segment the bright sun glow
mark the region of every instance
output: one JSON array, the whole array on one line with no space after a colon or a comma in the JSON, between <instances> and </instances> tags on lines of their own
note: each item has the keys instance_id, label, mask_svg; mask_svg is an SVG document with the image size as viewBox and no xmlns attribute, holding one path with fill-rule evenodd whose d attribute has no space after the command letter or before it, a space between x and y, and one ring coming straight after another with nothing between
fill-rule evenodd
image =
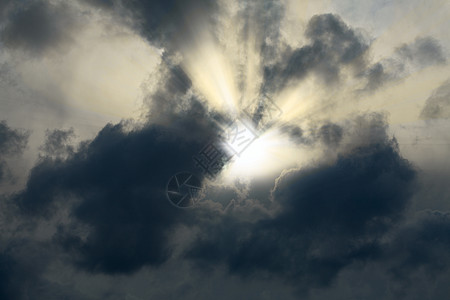
<instances>
[{"instance_id":1,"label":"bright sun glow","mask_svg":"<svg viewBox=\"0 0 450 300\"><path fill-rule=\"evenodd\" d=\"M251 23L246 25L248 32L245 39L239 39L242 28L237 26L234 17L239 8L232 5L225 5L224 8L229 17L216 20L221 24L221 41L202 22L201 18L194 18L195 22L190 22L187 31L193 33L189 43L179 50L183 69L192 81L192 88L206 102L208 107L230 119L239 120L239 116L254 100L265 96L269 97L281 111L271 128L265 131L259 132L258 137L242 153L233 152L233 158L222 171L220 176L227 180L244 177L251 178L273 175L288 167L298 167L307 163L313 150L304 151L285 134L281 125L296 126L300 128L316 128L325 120L332 122L339 122L353 115L368 111L388 111L392 123L410 122L417 119L421 105L402 105L395 103L390 99L415 99L420 96L418 100L427 98L426 92L436 87L447 75L450 67L443 67L439 69L418 69L406 77L402 83L367 93L361 94L367 84L364 76L353 76L353 67L341 66L338 74L341 79L339 86L325 86L319 73L310 72L295 81L289 81L267 94L267 90L263 89L265 66L270 64L270 60L277 57L266 57L267 53L261 51L261 43L258 39L259 25ZM378 62L389 61L397 48L397 44L385 43L391 35L384 33L379 38L382 42L370 44L367 53L375 52ZM307 20L324 9L320 4L309 5L289 0L287 13ZM294 38L285 41L289 47L297 44L300 48L312 44L308 39L298 38L296 33ZM401 42L414 43L413 37L405 37ZM286 31L290 30L290 25L286 24ZM296 24L293 28L297 29L301 24ZM274 41L268 40L268 47Z\"/></svg>"},{"instance_id":2,"label":"bright sun glow","mask_svg":"<svg viewBox=\"0 0 450 300\"><path fill-rule=\"evenodd\" d=\"M293 143L289 141L288 137L280 133L279 130L274 129L272 130L268 130L258 137L239 155L234 155L233 159L230 164L226 167L223 173L225 179L230 180L237 178L247 178L264 177L278 172L287 167L292 166L298 161L299 149Z\"/></svg>"}]
</instances>

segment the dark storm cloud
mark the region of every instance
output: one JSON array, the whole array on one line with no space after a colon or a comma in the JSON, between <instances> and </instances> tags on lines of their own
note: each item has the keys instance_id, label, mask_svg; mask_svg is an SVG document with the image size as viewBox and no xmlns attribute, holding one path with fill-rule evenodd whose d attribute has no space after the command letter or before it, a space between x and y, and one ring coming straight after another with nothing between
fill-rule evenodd
<instances>
[{"instance_id":1,"label":"dark storm cloud","mask_svg":"<svg viewBox=\"0 0 450 300\"><path fill-rule=\"evenodd\" d=\"M0 0L0 15L1 17L10 6L13 1L11 0Z\"/></svg>"},{"instance_id":2,"label":"dark storm cloud","mask_svg":"<svg viewBox=\"0 0 450 300\"><path fill-rule=\"evenodd\" d=\"M136 126L130 122L106 125L93 140L74 146L71 141L74 136L73 129L47 131L39 160L31 171L25 188L10 198L24 220L43 224L54 217L58 223L56 233L45 247L16 247L12 240L0 242L0 299L82 299L81 295L71 294L46 281L43 271L61 254L77 267L88 272L127 275L145 266L159 266L172 257L171 237L180 224L190 234L199 234L184 254L196 266L209 270L225 265L231 273L256 278L267 276L285 281L303 291L316 287L328 286L342 270L356 262L374 261L386 263L394 278L401 280L424 268L432 275L449 269L449 216L443 213L436 213L406 226L399 225L414 189L416 171L401 155L395 140L388 137L386 118L378 114L365 115L340 125L323 120L310 131L289 124L282 128L297 144L320 147L338 154L333 163L313 163L302 169L283 172L276 182L270 179L232 188L220 186L209 190L207 195L217 207L202 206L194 211L178 211L166 200L165 189L168 179L181 170L199 174L191 159L205 144L217 138L216 120L221 116L213 112L195 95L190 78L180 66L171 64L169 55L176 37L183 37L190 15L199 6L203 13L215 13L215 1L201 0L190 1L84 0L100 9L131 12L140 33L155 45L168 48L154 80L149 84L157 86L146 98L148 123ZM253 17L263 26L256 28L265 68L263 92L275 92L291 81L300 80L310 74L316 75L327 84L338 82L342 67L349 66L359 69L363 65L367 44L357 31L346 25L338 16L330 14L314 16L309 22L305 33L310 43L298 49L283 49L279 31L285 8L277 1L248 1L243 13L249 23ZM7 6L17 12L9 17L2 37L9 47L34 51L40 53L64 43L70 24L63 17L71 14L60 10L63 6L33 1ZM442 53L435 41L424 39L398 49L397 54L403 58L402 62L415 63L421 67L442 62ZM4 122L0 124L0 181L2 176L2 156L22 151L26 144L27 134L9 128ZM379 62L367 71L368 89L375 89L391 78L385 64ZM440 116L448 102L435 95L449 95L447 88L441 88L429 100L433 114L437 105ZM281 49L286 50L284 59L278 62ZM60 221L60 215L67 211L69 216ZM438 265L433 258L437 256L441 258ZM112 298L113 290L104 297Z\"/></svg>"},{"instance_id":3,"label":"dark storm cloud","mask_svg":"<svg viewBox=\"0 0 450 300\"><path fill-rule=\"evenodd\" d=\"M118 12L120 16L127 15L131 16L132 22L138 32L156 46L164 48L170 52L173 50L173 44L176 38L182 39L186 37L186 28L199 17L203 17L207 16L209 21L213 22L213 15L217 7L216 0L195 0L191 1L175 0L116 0L86 0L85 2L92 4L95 7Z\"/></svg>"},{"instance_id":4,"label":"dark storm cloud","mask_svg":"<svg viewBox=\"0 0 450 300\"><path fill-rule=\"evenodd\" d=\"M311 43L300 48L291 50L290 53L286 53L284 60L273 66L268 66L264 71L264 81L263 92L274 92L280 89L291 80L298 80L302 79L311 72L318 76L326 83L331 83L335 82L339 79L340 67L347 65L351 65L356 66L362 63L363 56L368 46L360 34L356 31L345 24L339 16L332 14L325 14L312 17L308 24L304 35L309 39Z\"/></svg>"},{"instance_id":5,"label":"dark storm cloud","mask_svg":"<svg viewBox=\"0 0 450 300\"><path fill-rule=\"evenodd\" d=\"M385 256L389 264L390 273L396 278L403 281L410 281L411 285L415 274L424 272L429 277L434 278L441 273L448 271L450 264L450 213L446 212L432 211L427 212L416 221L403 227L396 235L395 239L387 246Z\"/></svg>"},{"instance_id":6,"label":"dark storm cloud","mask_svg":"<svg viewBox=\"0 0 450 300\"><path fill-rule=\"evenodd\" d=\"M25 189L13 199L25 216L52 216L56 208L62 206L71 206L72 224L59 227L55 240L66 251L77 266L93 272L118 273L134 271L145 265L159 265L171 255L167 244L168 235L175 225L186 220L190 214L184 214L170 204L165 195L165 188L168 180L176 173L182 171L198 172L191 158L198 153L205 144L216 137L215 127L203 113L204 109L199 111L200 103L196 103L189 107L168 125L147 125L141 129L128 130L126 123L105 126L93 141L82 143L77 151L71 153L67 159L45 157L32 169ZM47 147L52 153L54 145L58 146L71 133L56 131L48 135ZM87 226L88 230L82 230L83 226ZM188 117L196 114L197 118Z\"/></svg>"},{"instance_id":7,"label":"dark storm cloud","mask_svg":"<svg viewBox=\"0 0 450 300\"><path fill-rule=\"evenodd\" d=\"M415 69L421 69L435 65L445 64L447 61L440 44L437 40L428 36L426 37L417 37L412 43L403 45L397 48L393 56L376 63L368 68L364 73L367 79L366 91L371 91L376 89L388 82L402 79Z\"/></svg>"},{"instance_id":8,"label":"dark storm cloud","mask_svg":"<svg viewBox=\"0 0 450 300\"><path fill-rule=\"evenodd\" d=\"M29 265L23 262L23 258L18 259L10 252L12 251L8 249L0 253L0 298L5 300L20 299L25 299L29 297L26 286L27 286L32 290L34 285L37 283L38 272L36 264Z\"/></svg>"},{"instance_id":9,"label":"dark storm cloud","mask_svg":"<svg viewBox=\"0 0 450 300\"><path fill-rule=\"evenodd\" d=\"M201 12L201 16L206 16L211 17L216 7L216 0L196 0L192 1L174 0L169 0L133 1L124 0L123 5L134 13L138 18L141 23L141 31L149 40L162 46L172 42L175 36L180 37L190 23L196 21L190 18L194 16L199 17L198 13Z\"/></svg>"},{"instance_id":10,"label":"dark storm cloud","mask_svg":"<svg viewBox=\"0 0 450 300\"><path fill-rule=\"evenodd\" d=\"M450 80L445 81L440 87L433 91L432 95L427 99L424 107L421 112L420 117L424 119L450 118Z\"/></svg>"},{"instance_id":11,"label":"dark storm cloud","mask_svg":"<svg viewBox=\"0 0 450 300\"><path fill-rule=\"evenodd\" d=\"M32 54L42 54L47 50L52 48L61 46L64 42L70 40L70 34L76 23L76 19L72 12L70 7L66 4L52 4L46 1L24 1L15 3L8 12L1 36L3 42L7 47L24 50Z\"/></svg>"},{"instance_id":12,"label":"dark storm cloud","mask_svg":"<svg viewBox=\"0 0 450 300\"><path fill-rule=\"evenodd\" d=\"M55 258L54 247L46 243L36 242L25 239L9 240L6 244L2 241L0 252L0 299L5 300L47 299L51 300L62 299L87 299L69 286L61 286L56 283L49 280L42 275L47 271L49 265Z\"/></svg>"},{"instance_id":13,"label":"dark storm cloud","mask_svg":"<svg viewBox=\"0 0 450 300\"><path fill-rule=\"evenodd\" d=\"M238 222L229 216L218 219L202 232L186 255L202 266L206 266L224 263L232 273L247 275L265 274L284 278L302 290L309 287L327 285L333 280L340 270L354 262L378 258L382 252L381 238L400 221L414 188L415 171L408 161L400 156L396 142L380 135L369 144L355 146L352 150L340 155L333 165L318 165L296 171L287 172L278 179L272 193L273 203L278 212L274 216L255 223ZM368 124L376 124L377 120L367 120ZM379 130L386 131L385 124L381 124Z\"/></svg>"},{"instance_id":14,"label":"dark storm cloud","mask_svg":"<svg viewBox=\"0 0 450 300\"><path fill-rule=\"evenodd\" d=\"M6 162L6 158L12 156L20 155L26 147L28 141L29 133L22 130L13 129L9 127L5 121L0 121L0 182L8 177L7 174L9 173Z\"/></svg>"}]
</instances>

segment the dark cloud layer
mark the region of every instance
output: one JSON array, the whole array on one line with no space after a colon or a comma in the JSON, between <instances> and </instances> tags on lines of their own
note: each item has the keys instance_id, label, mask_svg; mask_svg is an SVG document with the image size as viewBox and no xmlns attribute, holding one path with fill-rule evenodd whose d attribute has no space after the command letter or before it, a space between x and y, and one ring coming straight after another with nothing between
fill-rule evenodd
<instances>
[{"instance_id":1,"label":"dark cloud layer","mask_svg":"<svg viewBox=\"0 0 450 300\"><path fill-rule=\"evenodd\" d=\"M127 15L131 17L133 24L138 32L156 46L164 48L170 52L173 50L173 44L177 38L184 38L187 27L197 18L205 18L212 22L212 15L217 7L216 0L195 0L191 1L173 0L151 0L147 1L143 0L87 0L86 2L91 4L95 7L109 11L113 11L117 12L119 16Z\"/></svg>"},{"instance_id":2,"label":"dark cloud layer","mask_svg":"<svg viewBox=\"0 0 450 300\"><path fill-rule=\"evenodd\" d=\"M83 300L89 298L76 291L69 285L62 286L43 276L48 269L50 263L55 261L58 255L54 250L56 248L48 243L37 242L26 239L16 238L5 244L3 241L0 245L0 299L5 300L47 299L49 300L66 299L76 299Z\"/></svg>"},{"instance_id":3,"label":"dark cloud layer","mask_svg":"<svg viewBox=\"0 0 450 300\"><path fill-rule=\"evenodd\" d=\"M43 251L37 247L31 246L29 242L21 240L17 240L9 243L7 247L3 246L0 252L0 297L7 300L14 299L29 299L30 296L36 297L43 296L42 290L45 284L40 277L47 263L48 257L46 259Z\"/></svg>"},{"instance_id":4,"label":"dark cloud layer","mask_svg":"<svg viewBox=\"0 0 450 300\"><path fill-rule=\"evenodd\" d=\"M145 265L157 265L165 261L169 256L167 246L168 234L175 224L181 222L186 215L171 206L165 195L165 185L170 177L180 171L196 172L192 158L208 140L214 138L214 129L194 120L185 120L180 127L166 127L151 125L139 130L126 131L123 124L105 126L93 141L81 145L79 149L65 160L57 158L44 157L32 170L25 190L13 198L23 213L28 216L51 216L58 205L72 205L73 225L59 228L56 239L66 251L72 254L76 265L93 272L117 273L133 271ZM80 233L76 229L84 224L90 228L85 239L81 238ZM190 130L195 130L198 136L203 133L204 140L190 138Z\"/></svg>"},{"instance_id":5,"label":"dark cloud layer","mask_svg":"<svg viewBox=\"0 0 450 300\"><path fill-rule=\"evenodd\" d=\"M378 258L382 252L381 238L399 222L413 192L414 186L415 171L408 161L400 156L395 140L385 138L364 146L356 147L350 152L341 155L333 165L320 165L287 173L278 179L272 193L273 203L280 210L275 216L255 223L241 223L226 217L220 222L213 223L201 234L186 255L201 265L216 264L226 264L231 272L246 275L266 274L284 278L302 290L306 290L311 287L327 285L333 280L340 270L356 261L361 261Z\"/></svg>"},{"instance_id":6,"label":"dark cloud layer","mask_svg":"<svg viewBox=\"0 0 450 300\"><path fill-rule=\"evenodd\" d=\"M439 273L446 272L450 266L450 253L448 250L450 247L450 213L435 211L428 211L415 222L404 227L397 233L396 237L391 244L387 247L385 257L391 263L390 268L390 272L395 278L405 281L410 281L414 275L420 272L424 272L428 277L435 278Z\"/></svg>"},{"instance_id":7,"label":"dark cloud layer","mask_svg":"<svg viewBox=\"0 0 450 300\"><path fill-rule=\"evenodd\" d=\"M11 0L0 0L0 14L2 14L8 9L10 5L13 1Z\"/></svg>"},{"instance_id":8,"label":"dark cloud layer","mask_svg":"<svg viewBox=\"0 0 450 300\"><path fill-rule=\"evenodd\" d=\"M431 212L419 218L405 219L411 198L416 190L417 170L401 154L395 138L389 137L385 115L375 113L357 116L337 124L323 119L309 130L287 123L281 130L299 145L322 151L324 158L300 169L285 171L275 180L271 178L249 183L238 182L232 187L219 185L207 190L205 200L197 209L188 212L174 208L166 198L165 189L170 177L181 171L191 172L204 179L192 159L206 144L218 138L217 121L228 118L210 110L195 89L185 69L171 61L180 43L190 43L189 24L201 17L212 27L215 23L216 2L212 0L183 1L179 0L83 0L81 6L106 12L127 21L152 44L166 49L148 85L143 125L127 121L107 125L91 140L74 145L75 129L48 130L36 163L30 172L25 186L14 194L0 197L1 215L20 223L13 235L45 235L46 242L0 237L0 299L85 299L80 295L46 280L44 274L50 263L60 260L87 273L128 276L144 267L155 269L169 261L186 260L200 276L207 276L224 265L231 274L252 280L273 279L303 292L319 287L329 287L342 271L356 264L375 263L384 269L390 281L409 282L415 273L424 272L432 278L449 271L450 225L448 212ZM244 20L239 32L245 40L247 35L254 34L264 70L261 92L271 94L312 74L327 86L339 86L342 71L347 68L368 83L364 91L372 91L393 80L397 80L412 70L447 63L440 44L431 37L423 37L397 48L393 57L370 65L367 56L369 44L358 30L351 27L335 14L316 15L309 20L305 32L307 44L295 49L288 47L280 37L285 8L280 1L244 1L237 15ZM10 50L22 50L39 55L60 47L69 40L78 20L68 5L43 1L0 1L2 12L2 42ZM8 177L8 157L22 153L27 144L28 134L0 122L0 182ZM428 98L422 113L423 118L449 118L450 83L446 82ZM187 234L180 243L175 234L181 227ZM49 232L39 226L53 227Z\"/></svg>"}]
</instances>

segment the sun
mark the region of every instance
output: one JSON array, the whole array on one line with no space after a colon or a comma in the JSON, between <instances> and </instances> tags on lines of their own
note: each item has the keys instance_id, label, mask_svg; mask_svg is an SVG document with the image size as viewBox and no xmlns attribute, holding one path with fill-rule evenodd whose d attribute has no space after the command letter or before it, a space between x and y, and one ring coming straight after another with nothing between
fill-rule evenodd
<instances>
[{"instance_id":1,"label":"sun","mask_svg":"<svg viewBox=\"0 0 450 300\"><path fill-rule=\"evenodd\" d=\"M233 158L223 171L222 174L225 179L232 180L238 178L261 178L277 174L285 168L296 165L299 152L298 147L285 135L281 133L279 129L275 128L265 131L243 150L239 155L234 155Z\"/></svg>"}]
</instances>

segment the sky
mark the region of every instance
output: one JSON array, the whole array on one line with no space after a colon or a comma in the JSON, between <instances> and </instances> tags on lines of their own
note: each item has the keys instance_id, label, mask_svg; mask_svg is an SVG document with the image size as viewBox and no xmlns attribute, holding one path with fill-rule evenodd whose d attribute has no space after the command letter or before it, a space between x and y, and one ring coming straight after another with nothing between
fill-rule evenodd
<instances>
[{"instance_id":1,"label":"sky","mask_svg":"<svg viewBox=\"0 0 450 300\"><path fill-rule=\"evenodd\" d=\"M0 299L146 300L151 299L367 299L446 299L450 293L450 129L450 1L440 0L319 0L75 0L0 0Z\"/></svg>"}]
</instances>

